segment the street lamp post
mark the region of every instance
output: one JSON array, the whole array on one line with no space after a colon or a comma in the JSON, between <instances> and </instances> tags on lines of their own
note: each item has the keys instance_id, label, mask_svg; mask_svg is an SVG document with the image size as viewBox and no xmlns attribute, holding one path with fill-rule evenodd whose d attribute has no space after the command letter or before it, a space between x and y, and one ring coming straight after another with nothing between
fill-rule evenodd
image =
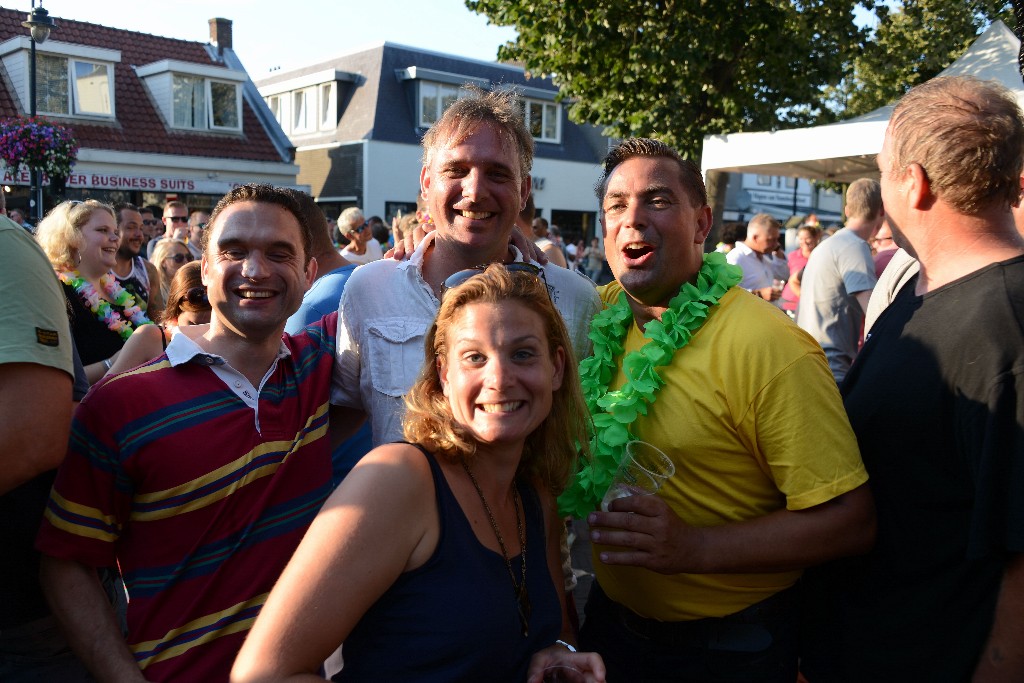
<instances>
[{"instance_id":1,"label":"street lamp post","mask_svg":"<svg viewBox=\"0 0 1024 683\"><path fill-rule=\"evenodd\" d=\"M36 45L44 43L48 39L50 32L56 28L56 23L42 6L42 0L39 0L39 7L36 7L36 0L32 0L32 10L26 21L22 22L22 26L30 30L30 78L29 85L30 115L33 119L37 113L37 70ZM31 193L31 213L34 223L38 224L43 215L43 193L41 172L31 167L30 171Z\"/></svg>"}]
</instances>

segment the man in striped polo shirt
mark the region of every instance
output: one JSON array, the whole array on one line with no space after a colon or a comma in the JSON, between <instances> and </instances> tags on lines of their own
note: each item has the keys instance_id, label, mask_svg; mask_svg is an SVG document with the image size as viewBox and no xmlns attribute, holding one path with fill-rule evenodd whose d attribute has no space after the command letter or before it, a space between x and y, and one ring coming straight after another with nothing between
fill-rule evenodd
<instances>
[{"instance_id":1,"label":"man in striped polo shirt","mask_svg":"<svg viewBox=\"0 0 1024 683\"><path fill-rule=\"evenodd\" d=\"M293 196L270 186L250 185L234 189L215 207L202 258L202 272L212 310L211 325L183 328L160 357L97 385L76 411L67 457L59 472L36 546L45 554L42 579L52 606L77 654L99 680L227 680L233 658L275 581L330 490L331 470L327 409L335 345L336 313L294 336L282 335L286 320L297 309L316 272L307 222ZM96 567L119 567L129 596L127 637L123 639L96 577Z\"/></svg>"}]
</instances>

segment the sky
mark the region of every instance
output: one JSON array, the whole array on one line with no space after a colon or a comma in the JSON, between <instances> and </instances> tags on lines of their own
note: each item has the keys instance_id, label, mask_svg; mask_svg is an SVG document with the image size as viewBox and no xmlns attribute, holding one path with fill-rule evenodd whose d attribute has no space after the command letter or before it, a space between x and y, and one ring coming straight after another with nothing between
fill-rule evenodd
<instances>
[{"instance_id":1,"label":"sky","mask_svg":"<svg viewBox=\"0 0 1024 683\"><path fill-rule=\"evenodd\" d=\"M51 39L60 40L59 21L64 18L181 39L209 42L208 19L217 17L233 20L233 47L252 79L260 79L276 69L286 70L322 60L386 40L391 42L488 61L495 60L498 46L516 37L514 29L488 25L486 18L467 9L463 0L246 0L184 0L147 2L142 0L42 0L42 5L59 24ZM8 8L31 12L32 0L3 3Z\"/></svg>"}]
</instances>

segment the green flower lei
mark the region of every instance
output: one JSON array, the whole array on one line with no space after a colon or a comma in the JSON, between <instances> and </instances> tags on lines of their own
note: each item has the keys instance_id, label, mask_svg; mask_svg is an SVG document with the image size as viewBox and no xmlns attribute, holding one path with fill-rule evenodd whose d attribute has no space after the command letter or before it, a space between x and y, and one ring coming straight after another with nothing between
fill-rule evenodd
<instances>
[{"instance_id":1,"label":"green flower lei","mask_svg":"<svg viewBox=\"0 0 1024 683\"><path fill-rule=\"evenodd\" d=\"M722 296L742 279L742 269L727 263L723 253L713 252L705 255L695 284L685 283L660 318L649 321L644 328L644 338L650 340L642 347L626 355L621 364L627 379L621 389L611 391L607 388L617 373L616 358L624 352L624 343L633 317L624 291L619 296L617 302L596 315L592 321L589 337L593 343L593 355L580 362L580 376L584 398L593 421L589 460L580 459L575 476L558 499L560 514L583 518L597 507L610 484L623 454L625 443L635 439L628 427L641 415L645 415L664 382L655 368L670 364L676 351L684 347L706 319L710 307L718 304Z\"/></svg>"}]
</instances>

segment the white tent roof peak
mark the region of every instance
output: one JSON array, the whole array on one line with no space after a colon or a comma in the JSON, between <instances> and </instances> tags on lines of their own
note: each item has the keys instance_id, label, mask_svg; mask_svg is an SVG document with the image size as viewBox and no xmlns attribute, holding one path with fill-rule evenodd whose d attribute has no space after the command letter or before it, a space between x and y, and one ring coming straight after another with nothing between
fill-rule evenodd
<instances>
[{"instance_id":1,"label":"white tent roof peak","mask_svg":"<svg viewBox=\"0 0 1024 683\"><path fill-rule=\"evenodd\" d=\"M861 177L879 177L874 158L880 150L892 109L891 104L842 122L800 129L704 136L702 168L705 174L710 170L777 175L849 182ZM1020 42L1009 28L1000 21L994 21L961 57L938 75L943 76L972 76L985 80L996 80L1009 89L1024 108L1024 86L1017 62Z\"/></svg>"}]
</instances>

